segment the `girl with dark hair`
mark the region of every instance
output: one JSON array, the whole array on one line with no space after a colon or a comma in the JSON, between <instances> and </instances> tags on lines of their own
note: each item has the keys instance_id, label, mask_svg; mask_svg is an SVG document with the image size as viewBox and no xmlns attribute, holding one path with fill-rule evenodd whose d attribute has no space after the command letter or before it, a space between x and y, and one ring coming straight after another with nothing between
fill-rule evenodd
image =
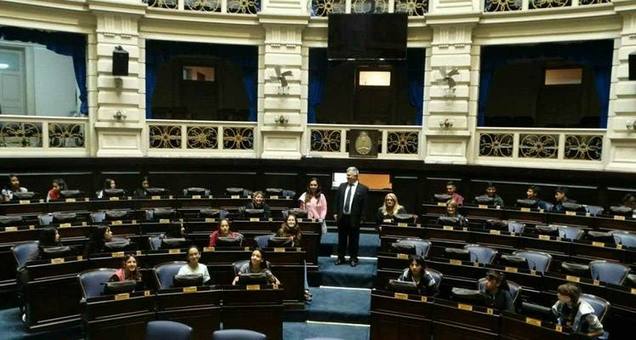
<instances>
[{"instance_id":1,"label":"girl with dark hair","mask_svg":"<svg viewBox=\"0 0 636 340\"><path fill-rule=\"evenodd\" d=\"M325 196L322 192L320 185L317 178L313 177L309 180L306 191L298 199L300 208L307 211L307 216L308 218L324 220L326 216L327 210L327 202Z\"/></svg>"},{"instance_id":2,"label":"girl with dark hair","mask_svg":"<svg viewBox=\"0 0 636 340\"><path fill-rule=\"evenodd\" d=\"M193 245L189 247L187 256L187 264L183 265L178 271L177 275L201 275L203 278L203 283L207 285L211 279L207 266L207 265L199 263L200 258L201 256L198 247Z\"/></svg>"},{"instance_id":3,"label":"girl with dark hair","mask_svg":"<svg viewBox=\"0 0 636 340\"><path fill-rule=\"evenodd\" d=\"M218 237L239 238L243 238L242 234L230 230L230 222L228 218L224 218L219 221L218 228L210 234L209 247L215 247L217 243Z\"/></svg>"},{"instance_id":4,"label":"girl with dark hair","mask_svg":"<svg viewBox=\"0 0 636 340\"><path fill-rule=\"evenodd\" d=\"M262 252L259 248L252 251L252 253L249 262L242 265L237 274L260 273L265 273L269 280L274 286L276 289L280 285L280 281L274 276L270 270ZM239 280L239 275L236 275L231 285L236 285Z\"/></svg>"},{"instance_id":5,"label":"girl with dark hair","mask_svg":"<svg viewBox=\"0 0 636 340\"><path fill-rule=\"evenodd\" d=\"M111 189L116 189L116 183L114 179L106 178L108 179L105 179L102 190L100 190L97 194L97 198L99 199L104 198L104 190Z\"/></svg>"},{"instance_id":6,"label":"girl with dark hair","mask_svg":"<svg viewBox=\"0 0 636 340\"><path fill-rule=\"evenodd\" d=\"M572 331L578 333L584 333L585 335L595 337L603 334L603 326L596 315L592 306L584 300L580 299L581 291L579 287L570 283L560 285L557 289L557 293L558 301L552 307L552 312L557 318L558 323L564 326L571 327Z\"/></svg>"},{"instance_id":7,"label":"girl with dark hair","mask_svg":"<svg viewBox=\"0 0 636 340\"><path fill-rule=\"evenodd\" d=\"M85 253L84 253L86 257L92 253L96 253L103 252L105 247L106 242L110 242L112 239L112 233L110 227L106 226L100 226L92 233L87 245L85 248Z\"/></svg>"},{"instance_id":8,"label":"girl with dark hair","mask_svg":"<svg viewBox=\"0 0 636 340\"><path fill-rule=\"evenodd\" d=\"M52 227L47 228L40 229L39 238L39 247L53 247L60 246L60 236L56 228Z\"/></svg>"},{"instance_id":9,"label":"girl with dark hair","mask_svg":"<svg viewBox=\"0 0 636 340\"><path fill-rule=\"evenodd\" d=\"M58 179L54 179L52 182L52 187L49 191L48 190L46 202L59 200L61 198L61 194L59 193L63 190L66 190L66 184L64 180L60 178Z\"/></svg>"},{"instance_id":10,"label":"girl with dark hair","mask_svg":"<svg viewBox=\"0 0 636 340\"><path fill-rule=\"evenodd\" d=\"M296 215L290 213L277 231L275 237L286 237L292 240L292 247L300 246L300 242L302 237L302 234Z\"/></svg>"},{"instance_id":11,"label":"girl with dark hair","mask_svg":"<svg viewBox=\"0 0 636 340\"><path fill-rule=\"evenodd\" d=\"M111 279L111 281L121 281L130 280L141 281L142 277L140 272L136 258L133 255L129 254L124 259L122 262L122 267L117 270Z\"/></svg>"},{"instance_id":12,"label":"girl with dark hair","mask_svg":"<svg viewBox=\"0 0 636 340\"><path fill-rule=\"evenodd\" d=\"M485 298L487 305L502 311L514 312L513 298L506 280L504 274L496 271L488 271L484 280L480 280L479 285L479 291Z\"/></svg>"},{"instance_id":13,"label":"girl with dark hair","mask_svg":"<svg viewBox=\"0 0 636 340\"><path fill-rule=\"evenodd\" d=\"M141 182L141 186L134 191L134 196L137 198L144 198L148 196L147 190L150 186L150 182L148 176L144 176Z\"/></svg>"},{"instance_id":14,"label":"girl with dark hair","mask_svg":"<svg viewBox=\"0 0 636 340\"><path fill-rule=\"evenodd\" d=\"M417 285L419 293L422 295L434 295L437 291L437 283L432 275L426 271L426 266L424 258L420 256L413 255L410 258L409 268L404 269L398 280L402 281L413 282Z\"/></svg>"},{"instance_id":15,"label":"girl with dark hair","mask_svg":"<svg viewBox=\"0 0 636 340\"><path fill-rule=\"evenodd\" d=\"M29 191L25 188L20 186L20 182L17 176L11 173L8 177L8 182L6 187L2 189L0 199L0 201L10 202L13 198L13 193L18 192L25 192Z\"/></svg>"}]
</instances>

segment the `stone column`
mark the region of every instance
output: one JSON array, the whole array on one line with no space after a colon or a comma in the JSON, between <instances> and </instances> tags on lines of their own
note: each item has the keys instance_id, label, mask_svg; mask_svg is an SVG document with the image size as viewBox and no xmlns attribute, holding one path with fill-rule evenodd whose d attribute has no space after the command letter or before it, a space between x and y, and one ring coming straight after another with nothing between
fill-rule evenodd
<instances>
[{"instance_id":1,"label":"stone column","mask_svg":"<svg viewBox=\"0 0 636 340\"><path fill-rule=\"evenodd\" d=\"M620 38L616 39L613 59L612 82L610 93L610 106L608 114L606 145L603 146L604 157L607 161L606 169L618 171L636 171L636 81L629 81L628 59L630 54L636 54L636 0L614 0L615 9L623 16L623 25Z\"/></svg>"},{"instance_id":2,"label":"stone column","mask_svg":"<svg viewBox=\"0 0 636 340\"><path fill-rule=\"evenodd\" d=\"M261 53L259 65L260 77L258 93L259 101L259 114L258 119L262 141L261 158L278 158L297 159L301 157L302 136L307 124L307 71L303 68L302 47L302 32L309 20L305 3L298 0L270 0L263 2L263 8L259 15L259 20L265 31L265 40Z\"/></svg>"},{"instance_id":3,"label":"stone column","mask_svg":"<svg viewBox=\"0 0 636 340\"><path fill-rule=\"evenodd\" d=\"M145 104L143 80L145 76L145 72L140 61L145 57L140 54L144 43L139 39L138 28L138 19L144 15L146 6L141 1L127 0L88 0L88 7L96 16L96 30L94 45L88 45L94 52L96 68L89 76L89 89L98 90L95 97L96 115L91 120L94 124L94 131L96 144L95 155L99 157L138 157L143 156L143 147L142 134L145 123ZM128 76L112 76L112 57L113 51L118 45L129 53Z\"/></svg>"},{"instance_id":4,"label":"stone column","mask_svg":"<svg viewBox=\"0 0 636 340\"><path fill-rule=\"evenodd\" d=\"M424 131L426 144L424 157L426 163L442 163L467 164L469 159L468 149L471 136L474 132L474 117L470 117L469 92L471 81L471 58L472 30L478 19L478 13L471 12L459 15L443 15L439 6L443 5L447 2L441 0L437 2L436 15L432 15L427 21L433 28L433 40L426 59L424 123Z\"/></svg>"}]
</instances>

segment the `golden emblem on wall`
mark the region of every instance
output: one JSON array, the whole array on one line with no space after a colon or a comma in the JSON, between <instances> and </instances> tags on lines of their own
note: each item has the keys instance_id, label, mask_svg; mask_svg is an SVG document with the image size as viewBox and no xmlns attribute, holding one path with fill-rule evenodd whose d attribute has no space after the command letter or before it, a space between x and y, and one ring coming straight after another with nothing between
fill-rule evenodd
<instances>
[{"instance_id":1,"label":"golden emblem on wall","mask_svg":"<svg viewBox=\"0 0 636 340\"><path fill-rule=\"evenodd\" d=\"M354 144L355 149L358 154L363 155L367 155L371 152L373 144L371 139L366 131L362 131L357 137Z\"/></svg>"}]
</instances>

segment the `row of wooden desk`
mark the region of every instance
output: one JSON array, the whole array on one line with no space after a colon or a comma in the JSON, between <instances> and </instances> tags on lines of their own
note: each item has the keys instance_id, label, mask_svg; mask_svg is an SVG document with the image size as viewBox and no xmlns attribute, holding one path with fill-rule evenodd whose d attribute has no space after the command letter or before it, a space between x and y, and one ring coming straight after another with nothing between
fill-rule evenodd
<instances>
[{"instance_id":1,"label":"row of wooden desk","mask_svg":"<svg viewBox=\"0 0 636 340\"><path fill-rule=\"evenodd\" d=\"M224 329L249 329L264 333L270 339L282 339L283 289L263 288L256 290L243 287L223 286L209 287L208 286L161 290L155 292L147 291L92 298L82 303L82 318L88 340L132 339L143 339L147 322L154 319L178 321L193 327L192 339L210 339L213 331L220 329L222 323Z\"/></svg>"},{"instance_id":2,"label":"row of wooden desk","mask_svg":"<svg viewBox=\"0 0 636 340\"><path fill-rule=\"evenodd\" d=\"M88 259L78 258L65 258L31 263L25 266L21 288L26 313L27 327L31 330L46 329L65 326L78 322L80 318L80 307L81 291L77 275L85 270L99 268L118 268L121 264L123 253L101 254ZM272 271L282 283L281 298L287 308L304 308L304 262L305 252L287 248L266 250L265 255L272 265ZM248 260L251 254L250 250L214 251L207 249L202 251L201 263L207 264L214 284L230 284L234 276L234 268L231 263L242 260ZM142 269L143 281L147 289L153 291L159 289L152 268L157 264L174 261L185 261L186 253L183 248L178 253L174 250L160 251L136 254L137 260Z\"/></svg>"},{"instance_id":3,"label":"row of wooden desk","mask_svg":"<svg viewBox=\"0 0 636 340\"><path fill-rule=\"evenodd\" d=\"M473 340L478 339L499 339L522 340L540 339L544 340L561 339L578 339L576 335L567 333L562 329L553 324L511 313L500 314L493 309L454 302L445 299L425 297L414 295L398 294L381 290L374 290L371 296L371 328L370 332L372 340L416 340L447 339Z\"/></svg>"},{"instance_id":4,"label":"row of wooden desk","mask_svg":"<svg viewBox=\"0 0 636 340\"><path fill-rule=\"evenodd\" d=\"M241 207L252 201L251 199L242 197L201 197L197 196L178 198L162 196L158 196L146 199L139 199L127 197L115 200L111 199L103 199L75 198L57 201L47 202L40 200L0 203L0 215L21 214L33 214L66 211L96 211L105 210L128 209L137 210L164 207L171 207L177 209L184 209L191 208L195 209L202 208ZM279 198L275 199L267 199L266 202L273 210L277 211L298 206L297 202L290 198Z\"/></svg>"},{"instance_id":5,"label":"row of wooden desk","mask_svg":"<svg viewBox=\"0 0 636 340\"><path fill-rule=\"evenodd\" d=\"M200 219L191 221L169 221L169 223L137 223L133 221L111 221L107 222L115 236L124 236L135 242L137 249L144 251L149 250L148 237L164 233L178 235L181 231L181 227L185 228L186 237L193 243L197 245L202 249L208 246L210 233L217 228L218 219ZM11 251L11 247L21 242L33 241L38 239L39 229L27 227L9 231L0 231L0 290L9 291L15 288L16 264ZM305 220L299 223L303 234L301 245L305 255L305 259L311 271L316 269L321 231L321 222ZM245 235L244 246L255 247L254 237L274 233L281 225L282 221L260 221L258 222L245 220L232 222L232 229ZM57 226L64 245L75 245L81 248L88 238L90 234L96 227L88 225Z\"/></svg>"},{"instance_id":6,"label":"row of wooden desk","mask_svg":"<svg viewBox=\"0 0 636 340\"><path fill-rule=\"evenodd\" d=\"M574 215L563 213L559 213L541 212L535 209L530 210L519 208L514 208L498 209L490 207L468 206L463 206L458 209L461 214L468 217L477 217L504 220L534 221L544 224L551 224L574 225L586 226L595 229L618 230L636 231L636 220L632 218L627 218L623 216L587 216L579 213ZM432 217L446 213L446 207L432 204L422 204L422 214Z\"/></svg>"}]
</instances>

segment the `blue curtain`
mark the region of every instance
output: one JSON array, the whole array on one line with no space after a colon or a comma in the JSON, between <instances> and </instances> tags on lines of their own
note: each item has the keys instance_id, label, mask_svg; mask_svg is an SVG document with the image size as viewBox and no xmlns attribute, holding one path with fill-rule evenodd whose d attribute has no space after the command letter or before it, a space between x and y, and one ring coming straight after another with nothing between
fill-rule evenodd
<instances>
[{"instance_id":1,"label":"blue curtain","mask_svg":"<svg viewBox=\"0 0 636 340\"><path fill-rule=\"evenodd\" d=\"M386 62L394 65L399 72L407 72L408 84L408 94L409 104L416 109L416 117L415 121L417 125L422 125L423 101L424 75L425 59L425 49L411 48L407 50L407 58L406 62ZM327 58L327 49L323 48L310 48L309 53L309 80L308 103L308 123L317 123L316 110L320 105L323 98L325 82L329 69L341 63L335 60L330 64Z\"/></svg>"},{"instance_id":2,"label":"blue curtain","mask_svg":"<svg viewBox=\"0 0 636 340\"><path fill-rule=\"evenodd\" d=\"M87 58L86 53L87 43L87 39L86 35L72 33L43 31L19 28L15 27L0 26L0 39L33 43L44 45L49 49L59 54L72 57L75 77L80 93L80 114L88 115L88 99L86 83L87 73Z\"/></svg>"},{"instance_id":3,"label":"blue curtain","mask_svg":"<svg viewBox=\"0 0 636 340\"><path fill-rule=\"evenodd\" d=\"M559 59L591 67L594 72L595 86L600 105L600 117L599 126L604 129L607 125L607 117L608 113L611 70L613 54L613 40L595 40L591 41L566 43L547 43L531 45L497 46L486 46L482 48L481 59L481 70L480 79L478 125L484 126L486 109L493 76L500 67L525 60Z\"/></svg>"},{"instance_id":4,"label":"blue curtain","mask_svg":"<svg viewBox=\"0 0 636 340\"><path fill-rule=\"evenodd\" d=\"M152 100L156 83L156 76L160 66L174 57L179 56L198 55L213 56L227 60L240 67L243 73L243 82L249 102L249 121L257 121L257 91L258 69L258 46L208 44L198 43L148 40L146 43L146 118L152 118Z\"/></svg>"}]
</instances>

